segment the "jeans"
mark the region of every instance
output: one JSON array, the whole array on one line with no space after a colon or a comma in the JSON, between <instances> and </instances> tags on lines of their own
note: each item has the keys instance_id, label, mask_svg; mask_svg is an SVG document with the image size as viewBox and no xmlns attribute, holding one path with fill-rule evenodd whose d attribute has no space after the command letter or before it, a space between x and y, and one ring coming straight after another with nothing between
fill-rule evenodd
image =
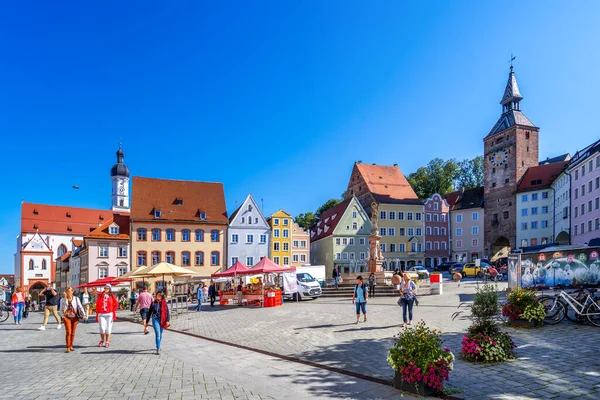
<instances>
[{"instance_id":1,"label":"jeans","mask_svg":"<svg viewBox=\"0 0 600 400\"><path fill-rule=\"evenodd\" d=\"M23 302L19 302L15 304L16 314L14 317L14 322L16 323L20 323L22 320L23 315L24 303Z\"/></svg>"},{"instance_id":2,"label":"jeans","mask_svg":"<svg viewBox=\"0 0 600 400\"><path fill-rule=\"evenodd\" d=\"M335 278L334 276L334 282L336 283L334 283L336 288L338 288L338 284L339 278L337 275Z\"/></svg>"},{"instance_id":3,"label":"jeans","mask_svg":"<svg viewBox=\"0 0 600 400\"><path fill-rule=\"evenodd\" d=\"M66 347L68 348L72 348L73 346L76 329L77 325L79 321L77 317L72 318L64 317L63 320L62 319L65 329L66 343Z\"/></svg>"},{"instance_id":4,"label":"jeans","mask_svg":"<svg viewBox=\"0 0 600 400\"><path fill-rule=\"evenodd\" d=\"M216 300L216 296L215 295L211 295L210 298L210 303L211 307L214 307L214 304Z\"/></svg>"},{"instance_id":5,"label":"jeans","mask_svg":"<svg viewBox=\"0 0 600 400\"><path fill-rule=\"evenodd\" d=\"M152 326L155 332L156 346L157 349L160 349L161 345L163 330L163 329L160 324L160 320L154 316L152 318Z\"/></svg>"},{"instance_id":6,"label":"jeans","mask_svg":"<svg viewBox=\"0 0 600 400\"><path fill-rule=\"evenodd\" d=\"M375 291L376 285L369 284L369 297L374 297L375 293Z\"/></svg>"},{"instance_id":7,"label":"jeans","mask_svg":"<svg viewBox=\"0 0 600 400\"><path fill-rule=\"evenodd\" d=\"M62 324L57 311L57 306L46 305L44 311L44 317L42 325L45 327L48 321L48 319L51 312L54 316L58 325Z\"/></svg>"},{"instance_id":8,"label":"jeans","mask_svg":"<svg viewBox=\"0 0 600 400\"><path fill-rule=\"evenodd\" d=\"M356 312L356 316L360 315L360 311L362 310L363 315L366 315L366 302L355 302Z\"/></svg>"},{"instance_id":9,"label":"jeans","mask_svg":"<svg viewBox=\"0 0 600 400\"><path fill-rule=\"evenodd\" d=\"M202 301L202 297L199 297L198 299L198 303L196 307L196 311L200 311L201 309Z\"/></svg>"},{"instance_id":10,"label":"jeans","mask_svg":"<svg viewBox=\"0 0 600 400\"><path fill-rule=\"evenodd\" d=\"M403 322L406 323L409 321L412 321L413 317L413 310L414 298L409 299L403 298L401 300L402 304L403 314ZM407 318L407 309L408 311L408 321Z\"/></svg>"},{"instance_id":11,"label":"jeans","mask_svg":"<svg viewBox=\"0 0 600 400\"><path fill-rule=\"evenodd\" d=\"M135 307L136 301L135 299L131 299L130 302L131 303L130 306L130 311L133 312Z\"/></svg>"}]
</instances>

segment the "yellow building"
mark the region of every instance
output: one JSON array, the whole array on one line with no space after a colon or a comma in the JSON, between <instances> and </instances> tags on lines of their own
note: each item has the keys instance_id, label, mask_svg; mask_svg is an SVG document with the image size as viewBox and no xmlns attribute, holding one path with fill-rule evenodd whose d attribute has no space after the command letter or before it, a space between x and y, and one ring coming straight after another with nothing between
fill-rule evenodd
<instances>
[{"instance_id":1,"label":"yellow building","mask_svg":"<svg viewBox=\"0 0 600 400\"><path fill-rule=\"evenodd\" d=\"M206 277L225 266L227 262L226 256L228 220L225 203L223 185L219 183L180 181L134 177L132 185L131 232L131 252L134 266L151 266L163 261L194 270L200 276ZM166 278L167 282L153 281L152 291L162 290L174 279Z\"/></svg>"},{"instance_id":2,"label":"yellow building","mask_svg":"<svg viewBox=\"0 0 600 400\"><path fill-rule=\"evenodd\" d=\"M424 229L423 206L418 204L413 205L403 204L391 204L381 203L379 206L379 225L381 238L380 243L381 249L385 262L384 269L392 270L399 268L403 269L423 263L424 259Z\"/></svg>"},{"instance_id":3,"label":"yellow building","mask_svg":"<svg viewBox=\"0 0 600 400\"><path fill-rule=\"evenodd\" d=\"M270 259L277 264L282 265L291 265L292 245L292 239L293 219L291 215L281 209L270 216L268 220L271 227L271 244Z\"/></svg>"}]
</instances>

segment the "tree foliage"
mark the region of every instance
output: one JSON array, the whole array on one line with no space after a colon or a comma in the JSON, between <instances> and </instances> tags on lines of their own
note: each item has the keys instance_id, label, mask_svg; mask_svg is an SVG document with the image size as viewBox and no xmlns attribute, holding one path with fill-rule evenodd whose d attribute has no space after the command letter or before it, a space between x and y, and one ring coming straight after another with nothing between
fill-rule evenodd
<instances>
[{"instance_id":1,"label":"tree foliage","mask_svg":"<svg viewBox=\"0 0 600 400\"><path fill-rule=\"evenodd\" d=\"M294 221L302 228L307 229L317 222L320 217L324 212L340 203L343 200L333 198L328 200L315 211L317 212L310 212L302 213L295 217Z\"/></svg>"},{"instance_id":2,"label":"tree foliage","mask_svg":"<svg viewBox=\"0 0 600 400\"><path fill-rule=\"evenodd\" d=\"M452 191L463 187L466 189L478 187L483 185L483 157L479 156L472 159L466 159L459 162L453 159L445 160L438 158L432 160L425 166L418 169L408 176L408 180L416 194L421 199L425 199L436 193L443 195Z\"/></svg>"}]
</instances>

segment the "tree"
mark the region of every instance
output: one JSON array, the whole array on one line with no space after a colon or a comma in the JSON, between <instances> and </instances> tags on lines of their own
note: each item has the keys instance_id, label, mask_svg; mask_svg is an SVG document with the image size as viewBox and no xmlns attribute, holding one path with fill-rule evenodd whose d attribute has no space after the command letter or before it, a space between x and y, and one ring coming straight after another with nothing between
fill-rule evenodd
<instances>
[{"instance_id":1,"label":"tree","mask_svg":"<svg viewBox=\"0 0 600 400\"><path fill-rule=\"evenodd\" d=\"M308 229L317 222L320 217L324 212L340 203L343 200L332 198L327 201L321 206L317 209L315 213L311 212L302 213L295 217L294 221L301 227L305 229Z\"/></svg>"},{"instance_id":2,"label":"tree","mask_svg":"<svg viewBox=\"0 0 600 400\"><path fill-rule=\"evenodd\" d=\"M428 163L426 167L421 167L415 172L411 173L408 177L408 181L417 195L421 199L426 199L435 193L444 194L453 190L455 180L459 171L459 167L456 161L452 159L445 161L440 158L435 158Z\"/></svg>"},{"instance_id":3,"label":"tree","mask_svg":"<svg viewBox=\"0 0 600 400\"><path fill-rule=\"evenodd\" d=\"M483 156L478 156L472 159L466 159L458 163L458 174L456 180L456 186L458 189L462 188L469 189L483 186Z\"/></svg>"},{"instance_id":4,"label":"tree","mask_svg":"<svg viewBox=\"0 0 600 400\"><path fill-rule=\"evenodd\" d=\"M301 227L304 229L308 229L314 224L318 221L318 219L314 213L310 211L306 213L302 213L295 217L294 221Z\"/></svg>"}]
</instances>

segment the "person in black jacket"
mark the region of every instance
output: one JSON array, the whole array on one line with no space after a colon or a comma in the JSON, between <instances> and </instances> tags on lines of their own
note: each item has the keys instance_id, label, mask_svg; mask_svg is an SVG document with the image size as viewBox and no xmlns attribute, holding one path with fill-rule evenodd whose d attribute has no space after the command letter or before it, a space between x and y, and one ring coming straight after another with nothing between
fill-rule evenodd
<instances>
[{"instance_id":1,"label":"person in black jacket","mask_svg":"<svg viewBox=\"0 0 600 400\"><path fill-rule=\"evenodd\" d=\"M158 292L155 299L151 305L146 319L146 323L152 321L152 325L155 332L156 344L156 354L159 355L161 346L163 330L168 328L170 325L170 312L164 296L163 292Z\"/></svg>"},{"instance_id":2,"label":"person in black jacket","mask_svg":"<svg viewBox=\"0 0 600 400\"><path fill-rule=\"evenodd\" d=\"M210 285L208 289L208 294L210 301L211 308L212 307L214 307L214 302L215 304L217 292L215 282L211 280Z\"/></svg>"}]
</instances>

